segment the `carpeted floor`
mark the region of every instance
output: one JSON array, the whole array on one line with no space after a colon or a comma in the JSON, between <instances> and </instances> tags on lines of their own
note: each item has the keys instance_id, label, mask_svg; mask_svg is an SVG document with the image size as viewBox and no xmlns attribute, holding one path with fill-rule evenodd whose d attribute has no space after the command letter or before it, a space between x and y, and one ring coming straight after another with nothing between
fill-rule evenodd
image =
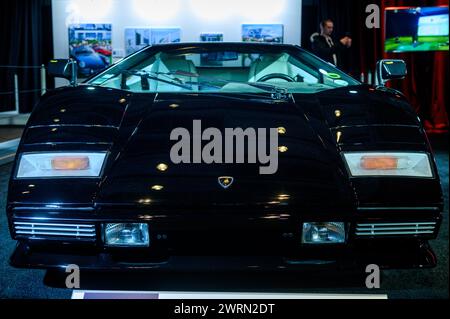
<instances>
[{"instance_id":1,"label":"carpeted floor","mask_svg":"<svg viewBox=\"0 0 450 319\"><path fill-rule=\"evenodd\" d=\"M43 283L43 278L45 274L45 270L32 270L16 269L10 266L8 262L10 255L14 249L15 245L15 241L11 240L9 232L5 210L6 199L7 195L7 187L12 164L0 166L0 298L42 298L46 299L55 298L70 298L71 294L70 290L48 288Z\"/></svg>"},{"instance_id":2,"label":"carpeted floor","mask_svg":"<svg viewBox=\"0 0 450 319\"><path fill-rule=\"evenodd\" d=\"M21 137L23 131L23 127L5 126L0 126L0 143L4 142Z\"/></svg>"}]
</instances>

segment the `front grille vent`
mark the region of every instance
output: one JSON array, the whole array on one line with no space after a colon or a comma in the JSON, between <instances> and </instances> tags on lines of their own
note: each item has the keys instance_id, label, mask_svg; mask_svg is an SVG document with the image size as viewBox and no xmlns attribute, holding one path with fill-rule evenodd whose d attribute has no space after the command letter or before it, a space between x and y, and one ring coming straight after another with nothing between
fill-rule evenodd
<instances>
[{"instance_id":1,"label":"front grille vent","mask_svg":"<svg viewBox=\"0 0 450 319\"><path fill-rule=\"evenodd\" d=\"M406 223L358 223L356 226L356 230L355 234L360 237L377 236L410 236L433 235L435 231L436 226L436 222L410 222Z\"/></svg>"},{"instance_id":2,"label":"front grille vent","mask_svg":"<svg viewBox=\"0 0 450 319\"><path fill-rule=\"evenodd\" d=\"M96 234L95 225L93 224L49 223L42 223L15 221L14 224L14 229L16 236L20 237L35 238L51 238L62 237L72 239L95 239Z\"/></svg>"}]
</instances>

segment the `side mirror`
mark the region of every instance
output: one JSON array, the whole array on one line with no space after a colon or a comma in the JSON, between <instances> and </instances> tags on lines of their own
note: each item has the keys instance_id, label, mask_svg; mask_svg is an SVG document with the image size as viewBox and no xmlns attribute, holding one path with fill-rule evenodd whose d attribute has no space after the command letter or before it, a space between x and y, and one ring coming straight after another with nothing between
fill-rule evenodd
<instances>
[{"instance_id":1,"label":"side mirror","mask_svg":"<svg viewBox=\"0 0 450 319\"><path fill-rule=\"evenodd\" d=\"M385 59L377 62L376 71L376 84L384 86L387 81L395 79L403 79L407 74L406 63L402 60Z\"/></svg>"},{"instance_id":2,"label":"side mirror","mask_svg":"<svg viewBox=\"0 0 450 319\"><path fill-rule=\"evenodd\" d=\"M72 59L52 59L48 64L47 68L49 76L55 77L64 78L70 81L71 86L77 86L77 62Z\"/></svg>"}]
</instances>

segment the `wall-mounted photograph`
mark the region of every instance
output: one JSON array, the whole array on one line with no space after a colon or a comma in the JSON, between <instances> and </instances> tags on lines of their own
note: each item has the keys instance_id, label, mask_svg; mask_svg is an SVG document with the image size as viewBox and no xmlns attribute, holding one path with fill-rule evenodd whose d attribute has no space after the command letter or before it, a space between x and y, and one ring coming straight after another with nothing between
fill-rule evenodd
<instances>
[{"instance_id":1,"label":"wall-mounted photograph","mask_svg":"<svg viewBox=\"0 0 450 319\"><path fill-rule=\"evenodd\" d=\"M151 44L151 28L125 28L125 51L126 55L131 54L145 47L146 46Z\"/></svg>"},{"instance_id":2,"label":"wall-mounted photograph","mask_svg":"<svg viewBox=\"0 0 450 319\"><path fill-rule=\"evenodd\" d=\"M172 43L176 43L181 41L181 29L179 28L152 28L151 31L151 44Z\"/></svg>"},{"instance_id":3,"label":"wall-mounted photograph","mask_svg":"<svg viewBox=\"0 0 450 319\"><path fill-rule=\"evenodd\" d=\"M207 53L201 54L201 64L204 65L222 65L222 62L218 61L217 56L218 53L214 52L212 53ZM223 42L223 33L201 33L200 36L200 41L203 42Z\"/></svg>"},{"instance_id":4,"label":"wall-mounted photograph","mask_svg":"<svg viewBox=\"0 0 450 319\"><path fill-rule=\"evenodd\" d=\"M283 43L283 24L242 24L242 42L258 42L279 43Z\"/></svg>"},{"instance_id":5,"label":"wall-mounted photograph","mask_svg":"<svg viewBox=\"0 0 450 319\"><path fill-rule=\"evenodd\" d=\"M87 77L104 69L110 65L112 61L112 24L73 24L69 26L68 34L69 36L69 51L70 57L76 60L78 64L78 72L80 77Z\"/></svg>"},{"instance_id":6,"label":"wall-mounted photograph","mask_svg":"<svg viewBox=\"0 0 450 319\"><path fill-rule=\"evenodd\" d=\"M223 33L201 33L200 36L200 41L203 42L222 42L223 40Z\"/></svg>"}]
</instances>

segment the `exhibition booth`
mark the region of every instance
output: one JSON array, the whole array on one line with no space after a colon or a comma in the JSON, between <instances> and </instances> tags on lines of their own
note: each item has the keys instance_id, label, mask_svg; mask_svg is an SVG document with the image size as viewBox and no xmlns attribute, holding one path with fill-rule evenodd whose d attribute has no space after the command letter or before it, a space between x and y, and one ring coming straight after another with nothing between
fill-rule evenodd
<instances>
[{"instance_id":1,"label":"exhibition booth","mask_svg":"<svg viewBox=\"0 0 450 319\"><path fill-rule=\"evenodd\" d=\"M94 69L81 67L87 62L80 61L80 74L89 75L96 67L103 68L112 63L149 45L164 43L193 42L232 42L251 41L296 44L301 44L301 0L261 1L254 0L246 1L231 0L226 2L199 0L132 0L68 1L56 0L52 2L54 58L66 58L69 53L74 56L86 55L82 49L94 50L89 58ZM91 57L96 53L101 58Z\"/></svg>"},{"instance_id":2,"label":"exhibition booth","mask_svg":"<svg viewBox=\"0 0 450 319\"><path fill-rule=\"evenodd\" d=\"M0 298L124 299L259 299L371 299L448 297L448 285L441 280L448 277L448 128L449 9L447 0L75 0L19 0L0 3L0 40L5 49L0 51L0 242ZM195 308L183 303L172 308L171 314L217 315L218 307ZM228 304L221 310L250 315L250 306ZM254 314L273 314L272 304L257 302Z\"/></svg>"}]
</instances>

